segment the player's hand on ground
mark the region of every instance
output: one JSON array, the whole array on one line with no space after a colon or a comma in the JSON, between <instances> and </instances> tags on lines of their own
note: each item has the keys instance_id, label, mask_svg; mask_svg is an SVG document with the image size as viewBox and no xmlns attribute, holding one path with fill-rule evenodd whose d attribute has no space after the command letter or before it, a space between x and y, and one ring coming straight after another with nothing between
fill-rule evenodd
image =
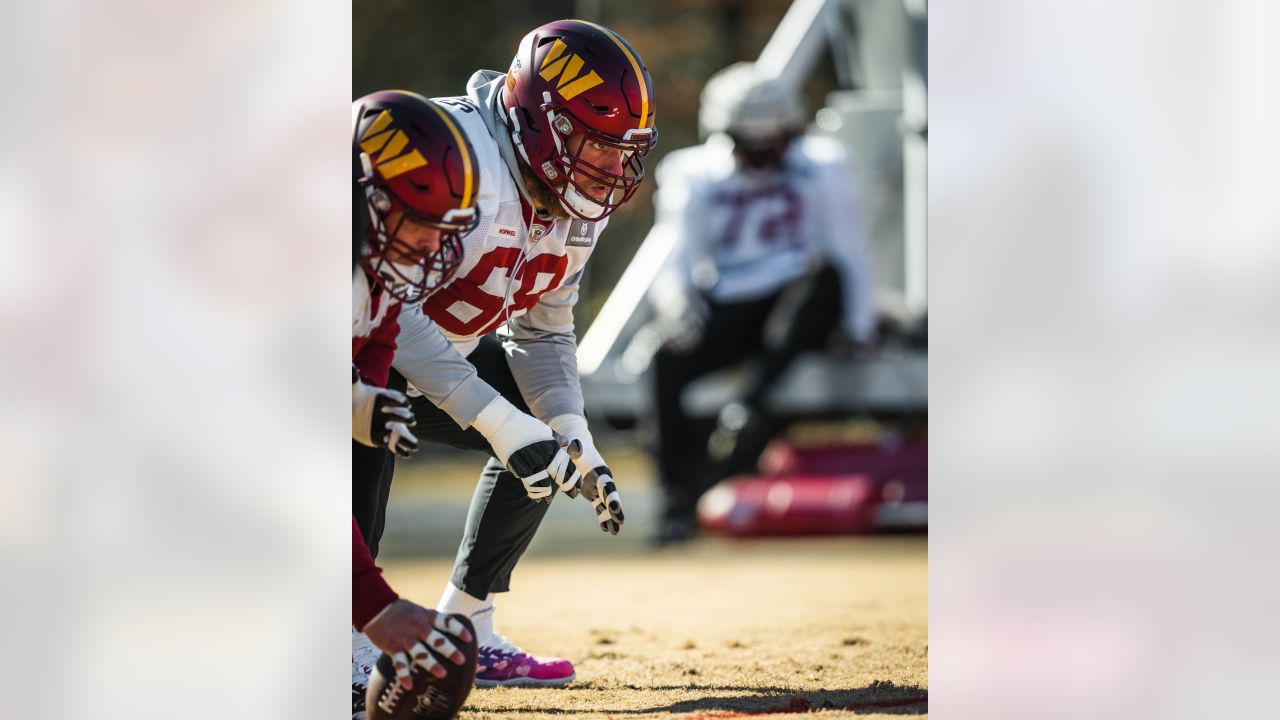
<instances>
[{"instance_id":1,"label":"player's hand on ground","mask_svg":"<svg viewBox=\"0 0 1280 720\"><path fill-rule=\"evenodd\" d=\"M555 441L551 427L516 408L503 398L498 397L482 410L472 425L485 436L499 461L523 483L530 499L536 502L549 501L557 486L566 491L577 487L580 477L565 448Z\"/></svg>"},{"instance_id":2,"label":"player's hand on ground","mask_svg":"<svg viewBox=\"0 0 1280 720\"><path fill-rule=\"evenodd\" d=\"M416 419L406 396L397 391L366 384L360 380L353 366L352 386L353 390L353 438L364 445L389 449L401 458L408 458L418 449L418 441L409 429L416 424Z\"/></svg>"},{"instance_id":3,"label":"player's hand on ground","mask_svg":"<svg viewBox=\"0 0 1280 720\"><path fill-rule=\"evenodd\" d=\"M464 643L472 641L471 633L456 618L424 608L404 599L400 599L391 603L361 629L376 646L393 659L399 684L406 690L412 690L411 669L416 664L438 678L444 678L448 671L427 648L460 666L467 659L454 643L454 639Z\"/></svg>"},{"instance_id":4,"label":"player's hand on ground","mask_svg":"<svg viewBox=\"0 0 1280 720\"><path fill-rule=\"evenodd\" d=\"M616 535L625 520L618 491L611 471L595 446L584 417L568 415L552 419L551 423L556 430L558 441L564 443L582 479L581 484L566 492L572 496L579 491L592 504L602 531Z\"/></svg>"}]
</instances>

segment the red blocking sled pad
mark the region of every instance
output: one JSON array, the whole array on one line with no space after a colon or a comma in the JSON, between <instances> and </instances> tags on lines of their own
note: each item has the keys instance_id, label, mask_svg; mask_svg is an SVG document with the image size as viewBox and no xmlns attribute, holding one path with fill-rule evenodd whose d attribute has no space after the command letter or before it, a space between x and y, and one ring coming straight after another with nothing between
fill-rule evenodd
<instances>
[{"instance_id":1,"label":"red blocking sled pad","mask_svg":"<svg viewBox=\"0 0 1280 720\"><path fill-rule=\"evenodd\" d=\"M801 449L779 440L772 443L761 458L762 475L730 478L709 491L699 503L699 521L710 532L739 537L853 534L883 531L924 529L927 525L927 440L859 445L830 445Z\"/></svg>"}]
</instances>

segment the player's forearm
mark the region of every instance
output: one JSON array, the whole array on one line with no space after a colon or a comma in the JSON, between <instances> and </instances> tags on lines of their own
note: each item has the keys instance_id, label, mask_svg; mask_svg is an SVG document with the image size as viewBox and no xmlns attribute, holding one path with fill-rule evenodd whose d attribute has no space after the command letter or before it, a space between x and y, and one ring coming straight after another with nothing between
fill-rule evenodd
<instances>
[{"instance_id":1,"label":"player's forearm","mask_svg":"<svg viewBox=\"0 0 1280 720\"><path fill-rule=\"evenodd\" d=\"M390 587L383 578L366 545L353 518L352 523L353 532L352 555L353 565L352 588L352 622L354 627L361 628L388 605L398 599L398 595Z\"/></svg>"},{"instance_id":2,"label":"player's forearm","mask_svg":"<svg viewBox=\"0 0 1280 720\"><path fill-rule=\"evenodd\" d=\"M562 414L583 414L583 401L580 387L576 357L577 350L574 329L573 309L577 301L579 275L574 275L559 289L544 296L529 313L513 322L513 337L522 352L513 353L507 362L532 415L543 421Z\"/></svg>"},{"instance_id":3,"label":"player's forearm","mask_svg":"<svg viewBox=\"0 0 1280 720\"><path fill-rule=\"evenodd\" d=\"M831 194L828 204L830 209L828 233L826 237L831 260L840 273L843 299L843 322L846 332L855 339L865 343L873 335L877 312L874 297L874 262L866 219L860 198L855 187L849 184L843 174L843 166L832 166L835 177L827 185Z\"/></svg>"},{"instance_id":4,"label":"player's forearm","mask_svg":"<svg viewBox=\"0 0 1280 720\"><path fill-rule=\"evenodd\" d=\"M527 337L518 344L523 353L515 353L508 361L512 373L533 416L544 421L562 415L584 415L583 401L576 361L576 342L572 335L555 334L538 337Z\"/></svg>"},{"instance_id":5,"label":"player's forearm","mask_svg":"<svg viewBox=\"0 0 1280 720\"><path fill-rule=\"evenodd\" d=\"M859 272L854 275L854 287L845 290L846 296L845 304L847 321L846 330L852 338L861 342L869 342L874 334L876 321L876 310L870 274L866 272Z\"/></svg>"},{"instance_id":6,"label":"player's forearm","mask_svg":"<svg viewBox=\"0 0 1280 720\"><path fill-rule=\"evenodd\" d=\"M393 365L416 389L447 414L462 428L469 427L481 410L498 396L498 392L480 378L475 369L440 332L439 328L416 309L404 310L400 319L401 328Z\"/></svg>"},{"instance_id":7,"label":"player's forearm","mask_svg":"<svg viewBox=\"0 0 1280 720\"><path fill-rule=\"evenodd\" d=\"M873 261L866 249L865 239L860 230L853 230L845 247L840 248L832 260L840 275L843 311L842 319L845 331L852 338L862 342L868 342L874 333L877 310L875 306Z\"/></svg>"}]
</instances>

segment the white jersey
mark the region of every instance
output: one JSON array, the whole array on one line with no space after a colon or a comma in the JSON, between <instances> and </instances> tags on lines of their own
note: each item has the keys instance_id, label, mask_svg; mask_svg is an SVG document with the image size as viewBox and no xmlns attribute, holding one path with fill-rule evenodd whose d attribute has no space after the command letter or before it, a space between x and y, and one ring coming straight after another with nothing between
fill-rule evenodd
<instances>
[{"instance_id":1,"label":"white jersey","mask_svg":"<svg viewBox=\"0 0 1280 720\"><path fill-rule=\"evenodd\" d=\"M479 173L479 226L463 239L464 259L449 281L419 304L402 310L400 341L394 364L418 391L430 398L464 428L496 393L474 375L474 368L462 359L476 348L481 337L507 326L518 349L512 349L509 364L534 415L544 420L563 414L583 414L577 372L573 317L581 271L608 221L539 218L517 187L514 156L507 131L493 107L503 74L482 70L471 79L468 97L434 99L455 118L475 149ZM439 338L451 346L447 353Z\"/></svg>"},{"instance_id":2,"label":"white jersey","mask_svg":"<svg viewBox=\"0 0 1280 720\"><path fill-rule=\"evenodd\" d=\"M655 197L657 221L674 231L677 246L666 272L688 293L697 288L719 303L742 302L769 296L822 260L830 261L840 272L844 291L844 325L851 336L865 341L874 326L870 254L867 247L865 224L846 169L843 149L831 139L801 136L789 146L783 170L755 173L738 168L728 139L715 137L704 144L671 152L656 170L658 189ZM672 287L670 276L661 287Z\"/></svg>"},{"instance_id":3,"label":"white jersey","mask_svg":"<svg viewBox=\"0 0 1280 720\"><path fill-rule=\"evenodd\" d=\"M371 282L361 267L357 267L353 272L352 301L352 338L368 337L384 320L389 308L399 309L394 301L388 303L385 296L374 298L371 289Z\"/></svg>"},{"instance_id":4,"label":"white jersey","mask_svg":"<svg viewBox=\"0 0 1280 720\"><path fill-rule=\"evenodd\" d=\"M512 175L488 131L475 104L467 98L436 99L448 110L474 144L478 162L480 191L478 198L480 225L464 239L463 261L446 285L430 294L422 307L460 353L467 356L477 346L479 338L533 311L546 295L548 302L533 320L539 329L556 332L573 332L572 303L559 302L556 293L575 295L579 274L593 250L598 234L608 222L540 218L521 194Z\"/></svg>"}]
</instances>

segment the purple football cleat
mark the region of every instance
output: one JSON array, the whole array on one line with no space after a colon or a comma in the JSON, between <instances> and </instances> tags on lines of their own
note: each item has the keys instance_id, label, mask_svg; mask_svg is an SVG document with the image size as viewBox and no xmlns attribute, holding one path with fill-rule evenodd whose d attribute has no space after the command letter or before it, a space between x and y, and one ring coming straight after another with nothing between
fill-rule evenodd
<instances>
[{"instance_id":1,"label":"purple football cleat","mask_svg":"<svg viewBox=\"0 0 1280 720\"><path fill-rule=\"evenodd\" d=\"M519 687L523 686L558 687L566 685L575 679L576 674L572 663L568 659L533 656L528 654L499 635L495 635L488 645L479 647L475 687Z\"/></svg>"}]
</instances>

